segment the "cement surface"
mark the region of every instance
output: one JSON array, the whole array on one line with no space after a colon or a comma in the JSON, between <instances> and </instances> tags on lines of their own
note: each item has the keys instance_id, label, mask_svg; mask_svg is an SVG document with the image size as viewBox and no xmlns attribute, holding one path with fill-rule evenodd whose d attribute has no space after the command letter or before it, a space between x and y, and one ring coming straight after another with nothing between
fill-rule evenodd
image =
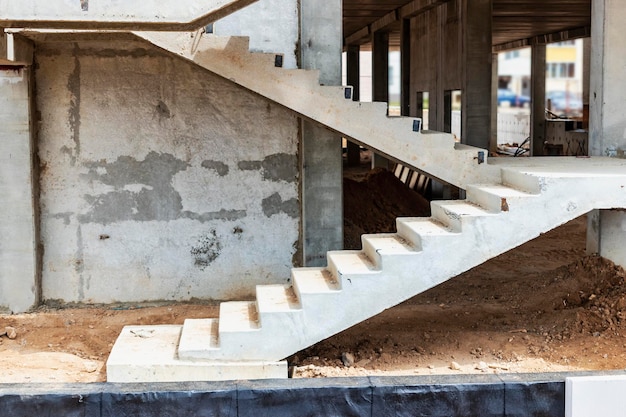
<instances>
[{"instance_id":1,"label":"cement surface","mask_svg":"<svg viewBox=\"0 0 626 417\"><path fill-rule=\"evenodd\" d=\"M298 127L295 115L210 73L139 43L105 40L68 43L64 39L38 44L37 105L41 115L39 134L39 158L41 162L41 220L43 252L43 298L66 302L103 303L157 300L226 299L250 297L256 284L287 282L299 234L298 169Z\"/></svg>"},{"instance_id":2,"label":"cement surface","mask_svg":"<svg viewBox=\"0 0 626 417\"><path fill-rule=\"evenodd\" d=\"M215 381L242 379L274 379L287 377L287 362L219 362L179 360L177 350L182 326L172 325L161 325L159 326L128 326L124 327L111 352L107 362L107 381L112 382L122 383L137 382Z\"/></svg>"}]
</instances>

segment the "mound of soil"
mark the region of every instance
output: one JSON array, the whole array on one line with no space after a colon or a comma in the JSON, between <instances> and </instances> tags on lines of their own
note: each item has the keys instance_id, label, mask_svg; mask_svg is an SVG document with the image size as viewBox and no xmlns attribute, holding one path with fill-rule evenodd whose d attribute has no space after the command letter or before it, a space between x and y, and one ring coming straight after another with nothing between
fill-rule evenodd
<instances>
[{"instance_id":1,"label":"mound of soil","mask_svg":"<svg viewBox=\"0 0 626 417\"><path fill-rule=\"evenodd\" d=\"M344 249L361 249L361 234L395 232L395 221L397 217L419 217L430 216L430 204L426 199L416 192L410 189L401 182L390 172L381 168L377 168L361 176L344 177L343 185L344 189Z\"/></svg>"}]
</instances>

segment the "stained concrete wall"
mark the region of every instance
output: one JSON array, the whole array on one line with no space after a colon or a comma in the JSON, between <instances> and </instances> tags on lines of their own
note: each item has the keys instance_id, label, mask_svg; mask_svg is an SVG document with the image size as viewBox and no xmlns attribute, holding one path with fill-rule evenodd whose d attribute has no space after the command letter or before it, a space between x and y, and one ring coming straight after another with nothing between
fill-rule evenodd
<instances>
[{"instance_id":1,"label":"stained concrete wall","mask_svg":"<svg viewBox=\"0 0 626 417\"><path fill-rule=\"evenodd\" d=\"M22 312L32 307L38 300L38 274L36 249L37 235L37 216L33 194L34 188L32 154L34 145L31 134L29 89L31 88L30 71L27 67L5 67L0 70L0 310L7 310L15 312Z\"/></svg>"},{"instance_id":2,"label":"stained concrete wall","mask_svg":"<svg viewBox=\"0 0 626 417\"><path fill-rule=\"evenodd\" d=\"M218 77L174 57L161 54L142 43L118 45L109 43L80 42L70 43L37 45L37 106L40 113L39 152L41 163L41 226L44 249L42 275L43 298L67 302L106 303L119 301L180 300L195 298L231 299L252 296L256 284L286 282L298 239L300 205L298 201L298 127L295 115Z\"/></svg>"}]
</instances>

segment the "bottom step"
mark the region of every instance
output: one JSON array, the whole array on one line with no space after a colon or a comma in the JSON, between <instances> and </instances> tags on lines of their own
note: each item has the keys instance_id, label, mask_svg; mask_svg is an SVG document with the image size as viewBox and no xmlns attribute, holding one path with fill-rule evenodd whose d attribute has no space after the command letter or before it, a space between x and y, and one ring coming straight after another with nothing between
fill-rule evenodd
<instances>
[{"instance_id":1,"label":"bottom step","mask_svg":"<svg viewBox=\"0 0 626 417\"><path fill-rule=\"evenodd\" d=\"M232 362L210 361L187 361L178 359L177 349L182 329L181 325L160 325L156 326L125 326L113 347L107 363L107 382L129 383L134 382L171 382L194 381L216 381L250 379L274 379L287 378L288 370L287 361L273 362Z\"/></svg>"}]
</instances>

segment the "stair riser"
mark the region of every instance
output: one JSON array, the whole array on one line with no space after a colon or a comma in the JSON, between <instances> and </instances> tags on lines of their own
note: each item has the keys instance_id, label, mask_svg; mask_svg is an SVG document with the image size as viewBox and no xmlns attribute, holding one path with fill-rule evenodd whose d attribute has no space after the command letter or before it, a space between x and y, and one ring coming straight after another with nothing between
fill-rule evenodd
<instances>
[{"instance_id":1,"label":"stair riser","mask_svg":"<svg viewBox=\"0 0 626 417\"><path fill-rule=\"evenodd\" d=\"M525 199L532 197L534 196L530 194L524 197L514 196L507 196L503 194L498 195L473 186L469 186L466 191L466 199L477 204L495 214L500 213L504 213L516 211L523 208Z\"/></svg>"}]
</instances>

